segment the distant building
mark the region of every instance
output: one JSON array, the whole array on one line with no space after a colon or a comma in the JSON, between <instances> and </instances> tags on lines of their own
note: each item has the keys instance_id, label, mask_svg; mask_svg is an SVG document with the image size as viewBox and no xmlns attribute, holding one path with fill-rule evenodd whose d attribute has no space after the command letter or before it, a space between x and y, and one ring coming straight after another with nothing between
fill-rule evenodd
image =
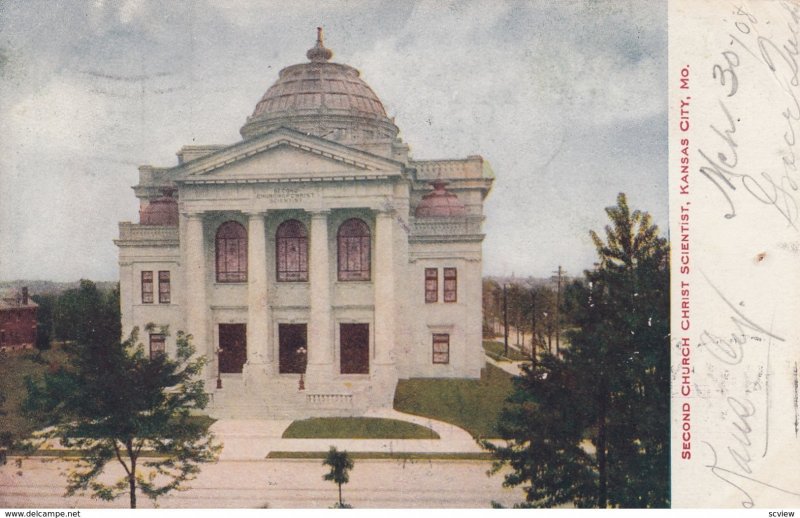
<instances>
[{"instance_id":1,"label":"distant building","mask_svg":"<svg viewBox=\"0 0 800 518\"><path fill-rule=\"evenodd\" d=\"M152 328L142 338L152 354L174 354L176 329L192 333L197 350L212 360L203 374L212 397L212 415L233 417L337 415L357 415L372 407L391 407L398 377L478 378L485 362L481 343L482 241L483 202L494 180L489 165L480 156L443 160L413 160L379 99L351 66L329 62L332 52L323 46L320 32L316 46L306 53L310 61L284 68L241 129L242 141L229 145L184 146L178 153L178 165L171 167L140 166L140 182L133 190L140 201L140 223L120 222L119 255L123 333L150 323L170 327L171 336Z\"/></svg>"},{"instance_id":2,"label":"distant building","mask_svg":"<svg viewBox=\"0 0 800 518\"><path fill-rule=\"evenodd\" d=\"M36 317L38 305L30 299L27 286L17 292L0 298L0 350L19 349L28 349L33 348L36 342L37 334Z\"/></svg>"}]
</instances>

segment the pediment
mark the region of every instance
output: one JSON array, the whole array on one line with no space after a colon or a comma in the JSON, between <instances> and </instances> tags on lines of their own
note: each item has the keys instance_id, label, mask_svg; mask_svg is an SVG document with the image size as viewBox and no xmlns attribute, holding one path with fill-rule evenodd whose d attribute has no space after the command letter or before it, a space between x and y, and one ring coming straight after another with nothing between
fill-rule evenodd
<instances>
[{"instance_id":1,"label":"pediment","mask_svg":"<svg viewBox=\"0 0 800 518\"><path fill-rule=\"evenodd\" d=\"M287 180L292 179L320 180L357 177L381 177L401 175L402 165L396 162L335 143L289 130L278 130L262 137L240 143L184 165L180 180L190 183Z\"/></svg>"}]
</instances>

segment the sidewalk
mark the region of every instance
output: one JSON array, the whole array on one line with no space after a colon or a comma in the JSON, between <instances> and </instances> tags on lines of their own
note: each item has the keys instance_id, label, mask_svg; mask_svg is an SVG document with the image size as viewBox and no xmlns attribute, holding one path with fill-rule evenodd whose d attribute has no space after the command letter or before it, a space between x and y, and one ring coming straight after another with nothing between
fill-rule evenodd
<instances>
[{"instance_id":1,"label":"sidewalk","mask_svg":"<svg viewBox=\"0 0 800 518\"><path fill-rule=\"evenodd\" d=\"M521 374L521 365L530 362L520 361L499 362L488 356L485 357L487 362L497 367L514 376L517 376Z\"/></svg>"},{"instance_id":2,"label":"sidewalk","mask_svg":"<svg viewBox=\"0 0 800 518\"><path fill-rule=\"evenodd\" d=\"M440 439L287 439L280 437L292 421L288 420L239 420L225 419L215 422L210 429L224 445L220 460L262 460L272 451L313 452L325 452L332 446L349 452L422 453L475 453L483 451L467 431L453 425L423 417L402 413L392 409L375 409L367 412L363 417L387 418L411 422L431 429L440 435Z\"/></svg>"}]
</instances>

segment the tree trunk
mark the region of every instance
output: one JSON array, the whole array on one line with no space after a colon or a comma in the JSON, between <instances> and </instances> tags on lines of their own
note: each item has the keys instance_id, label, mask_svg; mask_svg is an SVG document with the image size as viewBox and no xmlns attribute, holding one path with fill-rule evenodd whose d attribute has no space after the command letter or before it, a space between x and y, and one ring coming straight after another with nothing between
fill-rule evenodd
<instances>
[{"instance_id":1,"label":"tree trunk","mask_svg":"<svg viewBox=\"0 0 800 518\"><path fill-rule=\"evenodd\" d=\"M136 497L136 456L134 452L132 441L128 440L126 443L126 449L131 463L130 466L130 470L128 474L130 501L130 508L134 510L137 506Z\"/></svg>"},{"instance_id":2,"label":"tree trunk","mask_svg":"<svg viewBox=\"0 0 800 518\"><path fill-rule=\"evenodd\" d=\"M340 509L343 505L342 496L342 484L340 483L338 485L339 499L339 503Z\"/></svg>"},{"instance_id":3,"label":"tree trunk","mask_svg":"<svg viewBox=\"0 0 800 518\"><path fill-rule=\"evenodd\" d=\"M130 505L131 510L137 508L136 501L136 481L135 476L132 472L128 477L129 479Z\"/></svg>"},{"instance_id":4,"label":"tree trunk","mask_svg":"<svg viewBox=\"0 0 800 518\"><path fill-rule=\"evenodd\" d=\"M607 432L606 416L607 412L607 383L604 374L600 386L598 406L598 436L597 453L599 480L598 493L598 508L607 508L607 460L606 456L607 452L607 440L606 436Z\"/></svg>"}]
</instances>

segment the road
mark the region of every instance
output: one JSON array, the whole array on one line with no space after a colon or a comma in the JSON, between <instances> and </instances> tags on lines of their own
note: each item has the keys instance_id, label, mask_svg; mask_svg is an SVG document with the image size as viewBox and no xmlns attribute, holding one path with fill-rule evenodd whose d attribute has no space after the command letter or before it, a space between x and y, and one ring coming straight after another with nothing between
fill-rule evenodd
<instances>
[{"instance_id":1,"label":"road","mask_svg":"<svg viewBox=\"0 0 800 518\"><path fill-rule=\"evenodd\" d=\"M357 508L488 508L492 499L508 506L523 499L522 490L502 488L502 475L486 476L490 463L486 461L422 461L356 460L349 483L343 489L345 501ZM337 490L335 484L321 480L325 470L320 460L231 460L205 466L188 491L174 493L158 500L160 508L325 508L337 501ZM37 458L24 460L20 469L11 461L0 469L0 508L63 508L68 507L89 508L110 507L125 508L129 504L126 495L111 503L91 499L87 496L63 497L65 482L62 473L69 465L67 460L47 461ZM139 507L153 507L151 501L139 496Z\"/></svg>"}]
</instances>

